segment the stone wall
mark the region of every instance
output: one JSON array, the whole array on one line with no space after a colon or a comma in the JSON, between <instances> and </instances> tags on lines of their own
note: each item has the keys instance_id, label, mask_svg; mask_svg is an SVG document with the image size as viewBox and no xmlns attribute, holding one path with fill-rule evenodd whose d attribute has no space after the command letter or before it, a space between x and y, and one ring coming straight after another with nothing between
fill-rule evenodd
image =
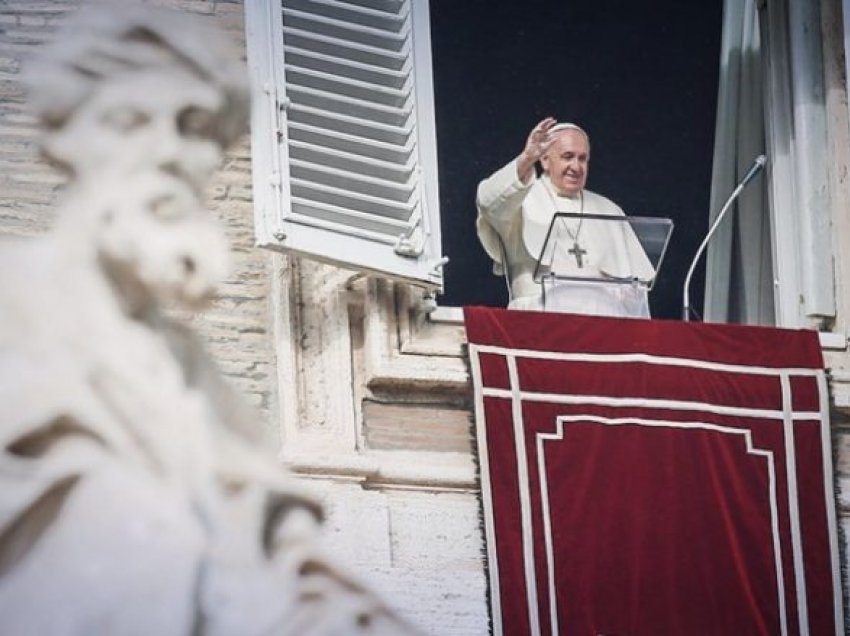
<instances>
[{"instance_id":1,"label":"stone wall","mask_svg":"<svg viewBox=\"0 0 850 636\"><path fill-rule=\"evenodd\" d=\"M843 335L846 343L850 321L850 294L846 290L850 280L850 261L847 257L850 238L850 193L848 175L850 160L847 84L845 60L845 38L842 26L842 0L820 0L827 122L829 143L830 194L832 207L833 245L837 316L832 330ZM850 560L850 547L847 542L850 532L850 356L845 346L844 350L824 352L829 371L832 408L831 418L836 489L839 521L842 541L841 549L845 606L845 624L850 626L850 605L848 601L848 564Z\"/></svg>"},{"instance_id":2,"label":"stone wall","mask_svg":"<svg viewBox=\"0 0 850 636\"><path fill-rule=\"evenodd\" d=\"M251 198L251 170L249 137L247 133L228 154L222 167L211 181L208 194L210 208L225 224L234 254L231 275L220 288L220 294L213 307L202 316L187 316L206 335L214 355L222 370L270 422L276 398L273 351L270 345L270 321L269 304L272 256L253 247L253 214ZM35 120L28 112L21 74L26 59L79 4L79 0L1 0L0 5L0 234L32 236L43 233L50 227L63 182L61 175L38 158L37 144L39 132ZM223 0L171 0L151 3L181 9L213 21L244 49L243 7L241 3Z\"/></svg>"}]
</instances>

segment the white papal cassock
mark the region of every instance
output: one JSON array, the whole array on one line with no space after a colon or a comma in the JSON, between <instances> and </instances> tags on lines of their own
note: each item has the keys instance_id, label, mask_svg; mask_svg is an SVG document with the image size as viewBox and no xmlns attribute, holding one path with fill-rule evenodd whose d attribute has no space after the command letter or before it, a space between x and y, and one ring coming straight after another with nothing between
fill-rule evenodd
<instances>
[{"instance_id":1,"label":"white papal cassock","mask_svg":"<svg viewBox=\"0 0 850 636\"><path fill-rule=\"evenodd\" d=\"M533 178L525 185L518 176L515 159L479 184L477 196L477 228L480 241L493 261L496 273L504 273L503 250L506 258L512 297L509 309L544 309L541 284L533 280L537 257L541 254L548 229L555 212L624 216L623 210L609 199L587 190L573 197L558 196L547 175ZM573 226L564 228L585 250L580 269L577 259L567 253L568 244L562 241L554 252L546 254L543 260L561 274L589 278L649 280L654 276L654 269L628 223L578 222L573 219L563 222ZM547 284L545 310L601 315L649 317L647 293L644 287L630 284L602 284L597 282L559 281L552 285Z\"/></svg>"}]
</instances>

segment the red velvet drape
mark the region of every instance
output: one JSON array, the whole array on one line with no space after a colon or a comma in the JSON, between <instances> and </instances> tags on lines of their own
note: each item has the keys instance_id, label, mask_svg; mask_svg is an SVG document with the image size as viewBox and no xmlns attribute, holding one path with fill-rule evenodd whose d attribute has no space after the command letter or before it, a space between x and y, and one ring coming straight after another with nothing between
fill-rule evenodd
<instances>
[{"instance_id":1,"label":"red velvet drape","mask_svg":"<svg viewBox=\"0 0 850 636\"><path fill-rule=\"evenodd\" d=\"M816 334L804 331L466 308L465 317L476 396L476 419L495 632L504 634L653 635L834 634L842 631L836 531L823 363Z\"/></svg>"}]
</instances>

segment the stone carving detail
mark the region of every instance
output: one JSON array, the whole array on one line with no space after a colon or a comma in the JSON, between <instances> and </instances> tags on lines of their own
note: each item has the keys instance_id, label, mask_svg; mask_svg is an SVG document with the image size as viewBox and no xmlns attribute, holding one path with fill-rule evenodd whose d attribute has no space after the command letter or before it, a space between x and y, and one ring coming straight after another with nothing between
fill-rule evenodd
<instances>
[{"instance_id":1,"label":"stone carving detail","mask_svg":"<svg viewBox=\"0 0 850 636\"><path fill-rule=\"evenodd\" d=\"M228 252L222 231L203 209L199 192L227 146L242 132L247 114L246 72L216 34L187 16L113 1L79 13L30 66L31 101L46 130L43 153L70 176L55 229L41 240L7 239L0 244L0 634L396 634L413 632L375 597L324 557L314 544L321 511L265 452L258 419L231 393L192 331L165 315L163 306L201 307L227 269Z\"/></svg>"}]
</instances>

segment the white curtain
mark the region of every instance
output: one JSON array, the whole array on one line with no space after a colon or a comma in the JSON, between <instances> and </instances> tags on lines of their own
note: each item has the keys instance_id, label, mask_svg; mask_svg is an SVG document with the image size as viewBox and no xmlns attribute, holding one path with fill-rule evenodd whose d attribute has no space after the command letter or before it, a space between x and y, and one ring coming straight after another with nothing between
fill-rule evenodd
<instances>
[{"instance_id":1,"label":"white curtain","mask_svg":"<svg viewBox=\"0 0 850 636\"><path fill-rule=\"evenodd\" d=\"M721 49L721 61L710 207L709 226L737 184L752 164L755 157L765 152L765 133L763 99L763 65L761 57L758 14L753 0L725 0ZM707 321L774 325L774 300L770 221L765 177L759 177L745 189L718 229L709 246L707 258L704 317Z\"/></svg>"}]
</instances>

